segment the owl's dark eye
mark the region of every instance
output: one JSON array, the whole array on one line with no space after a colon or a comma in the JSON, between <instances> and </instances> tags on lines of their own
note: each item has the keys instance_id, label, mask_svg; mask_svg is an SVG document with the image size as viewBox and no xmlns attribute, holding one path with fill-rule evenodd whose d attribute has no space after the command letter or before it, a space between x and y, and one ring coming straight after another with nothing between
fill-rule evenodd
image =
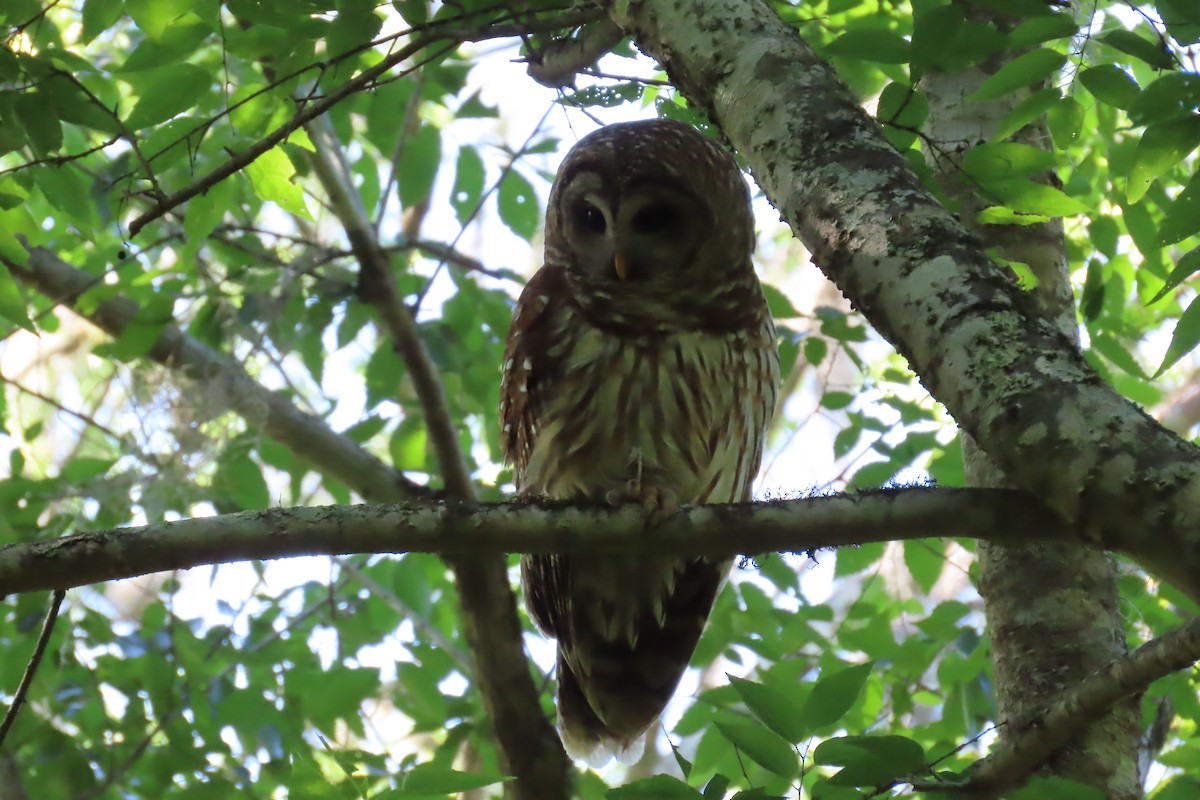
<instances>
[{"instance_id":1,"label":"owl's dark eye","mask_svg":"<svg viewBox=\"0 0 1200 800\"><path fill-rule=\"evenodd\" d=\"M575 212L577 225L587 232L597 236L604 235L607 225L606 220L600 209L590 203L584 202L577 206Z\"/></svg>"},{"instance_id":2,"label":"owl's dark eye","mask_svg":"<svg viewBox=\"0 0 1200 800\"><path fill-rule=\"evenodd\" d=\"M649 234L664 232L676 227L680 219L678 209L666 203L652 203L638 210L633 217L631 225L634 231L638 233Z\"/></svg>"}]
</instances>

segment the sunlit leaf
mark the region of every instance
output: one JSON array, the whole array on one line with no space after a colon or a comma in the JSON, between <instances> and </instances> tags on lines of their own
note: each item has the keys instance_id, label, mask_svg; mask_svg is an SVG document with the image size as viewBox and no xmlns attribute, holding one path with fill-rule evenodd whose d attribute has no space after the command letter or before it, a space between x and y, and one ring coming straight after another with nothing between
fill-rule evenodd
<instances>
[{"instance_id":1,"label":"sunlit leaf","mask_svg":"<svg viewBox=\"0 0 1200 800\"><path fill-rule=\"evenodd\" d=\"M474 148L465 147L460 150L457 160L455 181L451 194L450 202L460 223L465 225L478 204L484 188L484 170L482 160Z\"/></svg>"},{"instance_id":2,"label":"sunlit leaf","mask_svg":"<svg viewBox=\"0 0 1200 800\"><path fill-rule=\"evenodd\" d=\"M796 752L786 740L764 727L745 723L727 722L718 720L713 723L725 739L752 760L775 774L789 778L799 771L799 760Z\"/></svg>"},{"instance_id":3,"label":"sunlit leaf","mask_svg":"<svg viewBox=\"0 0 1200 800\"><path fill-rule=\"evenodd\" d=\"M805 705L803 718L812 729L819 730L831 726L840 721L855 703L873 668L873 663L855 665L829 675L823 675L810 692Z\"/></svg>"},{"instance_id":4,"label":"sunlit leaf","mask_svg":"<svg viewBox=\"0 0 1200 800\"><path fill-rule=\"evenodd\" d=\"M441 150L441 134L439 129L432 125L422 125L415 135L408 137L403 146L403 151L397 175L399 197L404 207L409 208L424 200L429 196L439 167Z\"/></svg>"},{"instance_id":5,"label":"sunlit leaf","mask_svg":"<svg viewBox=\"0 0 1200 800\"><path fill-rule=\"evenodd\" d=\"M788 742L798 743L806 736L808 732L803 720L803 711L801 706L787 693L766 684L729 676L730 683L742 701L755 717Z\"/></svg>"},{"instance_id":6,"label":"sunlit leaf","mask_svg":"<svg viewBox=\"0 0 1200 800\"><path fill-rule=\"evenodd\" d=\"M1097 41L1135 57L1158 69L1171 69L1176 66L1175 62L1168 51L1162 48L1161 44L1142 37L1133 31L1123 29L1110 31L1096 38Z\"/></svg>"},{"instance_id":7,"label":"sunlit leaf","mask_svg":"<svg viewBox=\"0 0 1200 800\"><path fill-rule=\"evenodd\" d=\"M1193 175L1184 189L1171 203L1159 228L1157 243L1161 245L1173 244L1200 231L1200 172Z\"/></svg>"},{"instance_id":8,"label":"sunlit leaf","mask_svg":"<svg viewBox=\"0 0 1200 800\"><path fill-rule=\"evenodd\" d=\"M383 796L403 797L427 797L461 793L508 781L512 779L499 775L477 774L464 772L433 764L418 764L405 772L402 777L400 790Z\"/></svg>"},{"instance_id":9,"label":"sunlit leaf","mask_svg":"<svg viewBox=\"0 0 1200 800\"><path fill-rule=\"evenodd\" d=\"M1013 91L1042 82L1062 68L1066 61L1066 55L1043 47L1024 54L1006 63L994 74L984 81L970 98L977 100L989 100L1001 97Z\"/></svg>"},{"instance_id":10,"label":"sunlit leaf","mask_svg":"<svg viewBox=\"0 0 1200 800\"><path fill-rule=\"evenodd\" d=\"M1128 109L1137 101L1141 91L1136 81L1124 70L1114 65L1106 64L1087 68L1080 72L1079 81L1099 100L1119 108Z\"/></svg>"},{"instance_id":11,"label":"sunlit leaf","mask_svg":"<svg viewBox=\"0 0 1200 800\"><path fill-rule=\"evenodd\" d=\"M848 736L825 740L812 752L815 763L828 766L842 766L842 770L831 779L834 784L847 786L877 786L898 778L924 770L927 766L924 750L918 743L906 737L896 736Z\"/></svg>"},{"instance_id":12,"label":"sunlit leaf","mask_svg":"<svg viewBox=\"0 0 1200 800\"><path fill-rule=\"evenodd\" d=\"M531 185L516 169L508 171L500 183L498 193L498 207L501 220L517 235L529 241L535 232L539 218L539 210L536 196Z\"/></svg>"},{"instance_id":13,"label":"sunlit leaf","mask_svg":"<svg viewBox=\"0 0 1200 800\"><path fill-rule=\"evenodd\" d=\"M1136 202L1142 198L1154 180L1179 163L1200 144L1200 116L1186 119L1169 121L1147 126L1137 146L1129 172L1126 194L1130 202Z\"/></svg>"},{"instance_id":14,"label":"sunlit leaf","mask_svg":"<svg viewBox=\"0 0 1200 800\"><path fill-rule=\"evenodd\" d=\"M6 265L0 262L0 317L9 322L16 324L30 332L35 332L33 324L29 318L24 298L19 286L10 273ZM4 247L5 234L0 231L0 255L7 255L8 248ZM22 246L13 239L13 250ZM27 254L21 249L21 255L27 259Z\"/></svg>"},{"instance_id":15,"label":"sunlit leaf","mask_svg":"<svg viewBox=\"0 0 1200 800\"><path fill-rule=\"evenodd\" d=\"M1170 342L1162 362L1152 377L1156 378L1165 372L1200 343L1200 298L1193 298L1177 322Z\"/></svg>"},{"instance_id":16,"label":"sunlit leaf","mask_svg":"<svg viewBox=\"0 0 1200 800\"><path fill-rule=\"evenodd\" d=\"M1175 288L1195 274L1200 271L1200 246L1180 257L1161 289L1148 301L1147 305L1155 303L1172 292Z\"/></svg>"},{"instance_id":17,"label":"sunlit leaf","mask_svg":"<svg viewBox=\"0 0 1200 800\"><path fill-rule=\"evenodd\" d=\"M212 85L213 77L207 70L190 63L175 63L139 74L139 99L124 121L130 130L139 130L164 121L193 108Z\"/></svg>"},{"instance_id":18,"label":"sunlit leaf","mask_svg":"<svg viewBox=\"0 0 1200 800\"><path fill-rule=\"evenodd\" d=\"M904 38L891 31L872 28L851 29L824 47L827 55L847 57L882 63L895 64L907 63L910 56L910 44Z\"/></svg>"},{"instance_id":19,"label":"sunlit leaf","mask_svg":"<svg viewBox=\"0 0 1200 800\"><path fill-rule=\"evenodd\" d=\"M295 167L281 147L274 147L246 167L246 172L257 195L264 200L273 201L285 210L307 219L312 219L305 200L303 190L291 180L295 174Z\"/></svg>"}]
</instances>

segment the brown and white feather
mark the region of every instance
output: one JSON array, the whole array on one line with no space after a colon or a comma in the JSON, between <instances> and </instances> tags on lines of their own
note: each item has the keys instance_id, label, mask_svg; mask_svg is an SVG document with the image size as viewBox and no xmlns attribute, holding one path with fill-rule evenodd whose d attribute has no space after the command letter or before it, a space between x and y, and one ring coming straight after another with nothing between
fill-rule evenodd
<instances>
[{"instance_id":1,"label":"brown and white feather","mask_svg":"<svg viewBox=\"0 0 1200 800\"><path fill-rule=\"evenodd\" d=\"M504 358L500 409L503 449L522 495L555 499L609 499L636 486L680 504L748 501L775 404L779 374L775 330L751 262L753 230L748 191L732 157L690 127L667 120L610 126L582 139L561 165L547 210L546 263L531 279L517 302ZM730 562L705 559L608 557L582 559L531 554L522 558L522 578L528 611L541 630L558 640L558 709L563 738L569 752L582 757L639 752L642 734L658 718L685 671ZM644 235L637 216L656 203L678 203L688 217L668 242ZM599 206L606 220L599 234L571 230L579 202ZM634 275L617 276L612 265L617 253L633 262ZM625 252L645 240L649 255Z\"/></svg>"}]
</instances>

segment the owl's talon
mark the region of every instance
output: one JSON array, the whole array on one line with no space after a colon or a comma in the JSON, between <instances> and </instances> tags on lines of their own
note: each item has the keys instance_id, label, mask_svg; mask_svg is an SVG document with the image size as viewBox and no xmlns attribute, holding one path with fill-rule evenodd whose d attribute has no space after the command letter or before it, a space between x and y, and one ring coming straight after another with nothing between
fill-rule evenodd
<instances>
[{"instance_id":1,"label":"owl's talon","mask_svg":"<svg viewBox=\"0 0 1200 800\"><path fill-rule=\"evenodd\" d=\"M642 484L636 480L627 481L626 495L628 499L638 503L650 513L648 519L647 528L656 527L668 517L679 511L681 507L676 494L672 491L655 486Z\"/></svg>"}]
</instances>

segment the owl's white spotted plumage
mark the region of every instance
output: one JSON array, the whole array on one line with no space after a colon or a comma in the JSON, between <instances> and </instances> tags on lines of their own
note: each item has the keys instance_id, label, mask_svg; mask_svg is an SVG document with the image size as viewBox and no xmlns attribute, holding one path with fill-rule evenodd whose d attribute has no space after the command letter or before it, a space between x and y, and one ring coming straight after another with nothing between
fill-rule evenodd
<instances>
[{"instance_id":1,"label":"owl's white spotted plumage","mask_svg":"<svg viewBox=\"0 0 1200 800\"><path fill-rule=\"evenodd\" d=\"M547 209L545 262L518 299L505 354L501 402L502 445L522 495L554 499L629 500L664 506L746 501L761 461L764 434L774 409L779 375L774 327L751 261L754 235L748 188L731 156L688 125L666 119L608 126L584 138L568 154L557 173ZM558 640L558 713L564 743L571 754L591 760L640 753L643 732L661 715L688 663L730 562L705 559L525 555L521 563L527 609L539 628Z\"/></svg>"}]
</instances>

